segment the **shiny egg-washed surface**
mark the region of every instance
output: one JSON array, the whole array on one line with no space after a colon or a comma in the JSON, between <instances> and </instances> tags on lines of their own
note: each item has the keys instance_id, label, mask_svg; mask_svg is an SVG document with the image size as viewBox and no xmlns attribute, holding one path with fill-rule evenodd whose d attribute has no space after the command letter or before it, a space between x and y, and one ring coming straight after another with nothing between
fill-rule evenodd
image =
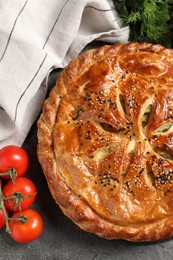
<instances>
[{"instance_id":1,"label":"shiny egg-washed surface","mask_svg":"<svg viewBox=\"0 0 173 260\"><path fill-rule=\"evenodd\" d=\"M58 77L56 85L51 92L43 107L43 112L38 122L38 158L45 174L52 195L65 214L84 230L95 233L102 237L109 239L124 239L132 241L151 241L166 238L173 235L173 92L173 50L164 48L159 45L154 45L147 43L129 43L102 47L94 50L90 50L73 60L65 70Z\"/></svg>"}]
</instances>

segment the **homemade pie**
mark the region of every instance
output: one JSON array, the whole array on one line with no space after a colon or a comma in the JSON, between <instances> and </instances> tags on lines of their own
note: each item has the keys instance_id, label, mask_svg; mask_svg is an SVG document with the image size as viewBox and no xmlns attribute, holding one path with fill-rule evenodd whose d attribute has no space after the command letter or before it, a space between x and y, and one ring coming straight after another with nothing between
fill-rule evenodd
<instances>
[{"instance_id":1,"label":"homemade pie","mask_svg":"<svg viewBox=\"0 0 173 260\"><path fill-rule=\"evenodd\" d=\"M89 50L75 59L60 73L55 86L52 90L49 97L44 104L42 113L38 122L38 147L37 154L49 187L51 194L64 213L68 217L81 228L86 231L94 233L106 239L122 239L132 241L153 241L167 238L173 236L173 50L148 43L131 43L125 44L106 45L97 49Z\"/></svg>"}]
</instances>

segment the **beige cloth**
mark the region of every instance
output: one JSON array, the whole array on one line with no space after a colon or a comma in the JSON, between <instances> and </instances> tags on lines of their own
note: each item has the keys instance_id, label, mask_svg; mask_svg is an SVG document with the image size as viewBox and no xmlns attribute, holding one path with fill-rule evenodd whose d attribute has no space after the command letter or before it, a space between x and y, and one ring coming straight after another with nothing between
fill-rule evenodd
<instances>
[{"instance_id":1,"label":"beige cloth","mask_svg":"<svg viewBox=\"0 0 173 260\"><path fill-rule=\"evenodd\" d=\"M119 17L115 11L112 0L28 0L5 0L0 5L0 148L9 144L22 145L33 123L36 119L41 109L47 88L47 78L50 71L54 68L66 66L70 60L74 57L90 42L96 39L107 41L111 43L118 42L128 42L129 28L127 27L122 28Z\"/></svg>"}]
</instances>

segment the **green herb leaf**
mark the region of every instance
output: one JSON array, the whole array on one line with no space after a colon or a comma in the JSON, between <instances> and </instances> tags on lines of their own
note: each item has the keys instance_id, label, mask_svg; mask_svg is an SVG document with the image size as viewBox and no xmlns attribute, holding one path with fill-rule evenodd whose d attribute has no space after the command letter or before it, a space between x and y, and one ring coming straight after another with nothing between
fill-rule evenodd
<instances>
[{"instance_id":1,"label":"green herb leaf","mask_svg":"<svg viewBox=\"0 0 173 260\"><path fill-rule=\"evenodd\" d=\"M129 41L146 41L154 43L159 43L168 47L173 47L173 0L117 0L113 0L115 7L123 21L124 25L130 25L130 36Z\"/></svg>"}]
</instances>

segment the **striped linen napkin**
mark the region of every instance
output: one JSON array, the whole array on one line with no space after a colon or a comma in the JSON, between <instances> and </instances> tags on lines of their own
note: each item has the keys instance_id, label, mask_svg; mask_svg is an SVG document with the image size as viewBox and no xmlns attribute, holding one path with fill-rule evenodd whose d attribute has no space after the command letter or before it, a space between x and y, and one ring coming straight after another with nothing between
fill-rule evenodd
<instances>
[{"instance_id":1,"label":"striped linen napkin","mask_svg":"<svg viewBox=\"0 0 173 260\"><path fill-rule=\"evenodd\" d=\"M129 31L129 27L122 27L120 20L111 0L27 0L5 0L0 6L0 148L6 145L12 144L21 146L25 139L33 123L36 119L41 109L45 96L47 88L47 81L50 71L55 68L62 68L66 66L72 58L78 55L87 44L94 40L102 40L111 43L128 41Z\"/></svg>"}]
</instances>

